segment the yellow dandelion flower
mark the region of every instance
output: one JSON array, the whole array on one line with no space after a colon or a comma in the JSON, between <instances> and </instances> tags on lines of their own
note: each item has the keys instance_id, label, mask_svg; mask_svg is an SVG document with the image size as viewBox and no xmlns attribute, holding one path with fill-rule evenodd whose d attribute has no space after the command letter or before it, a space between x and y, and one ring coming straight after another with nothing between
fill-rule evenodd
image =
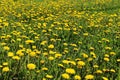
<instances>
[{"instance_id":1,"label":"yellow dandelion flower","mask_svg":"<svg viewBox=\"0 0 120 80\"><path fill-rule=\"evenodd\" d=\"M25 43L27 44L34 43L34 41L32 40L26 40Z\"/></svg>"},{"instance_id":2,"label":"yellow dandelion flower","mask_svg":"<svg viewBox=\"0 0 120 80\"><path fill-rule=\"evenodd\" d=\"M50 49L49 54L55 54L57 52L55 52L51 50Z\"/></svg>"},{"instance_id":3,"label":"yellow dandelion flower","mask_svg":"<svg viewBox=\"0 0 120 80\"><path fill-rule=\"evenodd\" d=\"M44 67L40 70L47 71L49 69L46 67Z\"/></svg>"},{"instance_id":4,"label":"yellow dandelion flower","mask_svg":"<svg viewBox=\"0 0 120 80\"><path fill-rule=\"evenodd\" d=\"M115 73L116 71L114 69L110 69L111 72Z\"/></svg>"},{"instance_id":5,"label":"yellow dandelion flower","mask_svg":"<svg viewBox=\"0 0 120 80\"><path fill-rule=\"evenodd\" d=\"M70 79L70 78L69 74L65 73L63 73L62 76L62 78L66 79Z\"/></svg>"},{"instance_id":6,"label":"yellow dandelion flower","mask_svg":"<svg viewBox=\"0 0 120 80\"><path fill-rule=\"evenodd\" d=\"M27 64L27 68L30 70L32 70L36 68L36 65L32 63L28 63L30 64Z\"/></svg>"},{"instance_id":7,"label":"yellow dandelion flower","mask_svg":"<svg viewBox=\"0 0 120 80\"><path fill-rule=\"evenodd\" d=\"M32 51L28 54L32 57L36 56L36 52Z\"/></svg>"},{"instance_id":8,"label":"yellow dandelion flower","mask_svg":"<svg viewBox=\"0 0 120 80\"><path fill-rule=\"evenodd\" d=\"M75 70L71 68L67 68L66 71L66 73L73 74L77 73L76 72Z\"/></svg>"},{"instance_id":9,"label":"yellow dandelion flower","mask_svg":"<svg viewBox=\"0 0 120 80\"><path fill-rule=\"evenodd\" d=\"M14 53L12 52L8 52L7 56L8 54L8 57L13 57L14 55Z\"/></svg>"},{"instance_id":10,"label":"yellow dandelion flower","mask_svg":"<svg viewBox=\"0 0 120 80\"><path fill-rule=\"evenodd\" d=\"M106 57L105 56L104 61L108 61L106 62L110 61L110 59Z\"/></svg>"},{"instance_id":11,"label":"yellow dandelion flower","mask_svg":"<svg viewBox=\"0 0 120 80\"><path fill-rule=\"evenodd\" d=\"M85 78L86 80L93 79L94 79L94 75L88 74L90 75L86 75Z\"/></svg>"},{"instance_id":12,"label":"yellow dandelion flower","mask_svg":"<svg viewBox=\"0 0 120 80\"><path fill-rule=\"evenodd\" d=\"M3 64L1 65L7 66L8 64L8 62L3 62Z\"/></svg>"},{"instance_id":13,"label":"yellow dandelion flower","mask_svg":"<svg viewBox=\"0 0 120 80\"><path fill-rule=\"evenodd\" d=\"M109 54L105 54L104 57L109 57Z\"/></svg>"},{"instance_id":14,"label":"yellow dandelion flower","mask_svg":"<svg viewBox=\"0 0 120 80\"><path fill-rule=\"evenodd\" d=\"M48 75L47 73L46 78L50 79L54 77L52 75Z\"/></svg>"},{"instance_id":15,"label":"yellow dandelion flower","mask_svg":"<svg viewBox=\"0 0 120 80\"><path fill-rule=\"evenodd\" d=\"M70 64L75 65L76 65L76 62L74 61L69 61Z\"/></svg>"},{"instance_id":16,"label":"yellow dandelion flower","mask_svg":"<svg viewBox=\"0 0 120 80\"><path fill-rule=\"evenodd\" d=\"M41 60L40 63L43 64L45 63L45 60Z\"/></svg>"},{"instance_id":17,"label":"yellow dandelion flower","mask_svg":"<svg viewBox=\"0 0 120 80\"><path fill-rule=\"evenodd\" d=\"M102 77L103 80L110 80L106 77Z\"/></svg>"},{"instance_id":18,"label":"yellow dandelion flower","mask_svg":"<svg viewBox=\"0 0 120 80\"><path fill-rule=\"evenodd\" d=\"M85 62L83 61L79 61L76 63L80 66L85 66Z\"/></svg>"},{"instance_id":19,"label":"yellow dandelion flower","mask_svg":"<svg viewBox=\"0 0 120 80\"><path fill-rule=\"evenodd\" d=\"M74 78L76 80L81 80L81 76L77 75L75 75Z\"/></svg>"},{"instance_id":20,"label":"yellow dandelion flower","mask_svg":"<svg viewBox=\"0 0 120 80\"><path fill-rule=\"evenodd\" d=\"M55 59L55 58L51 56L47 58L50 60L51 61Z\"/></svg>"},{"instance_id":21,"label":"yellow dandelion flower","mask_svg":"<svg viewBox=\"0 0 120 80\"><path fill-rule=\"evenodd\" d=\"M97 65L93 65L94 68L98 68L100 66Z\"/></svg>"},{"instance_id":22,"label":"yellow dandelion flower","mask_svg":"<svg viewBox=\"0 0 120 80\"><path fill-rule=\"evenodd\" d=\"M109 47L105 47L106 50L111 50L113 48Z\"/></svg>"},{"instance_id":23,"label":"yellow dandelion flower","mask_svg":"<svg viewBox=\"0 0 120 80\"><path fill-rule=\"evenodd\" d=\"M33 49L36 49L36 46L32 46Z\"/></svg>"},{"instance_id":24,"label":"yellow dandelion flower","mask_svg":"<svg viewBox=\"0 0 120 80\"><path fill-rule=\"evenodd\" d=\"M36 73L40 73L40 70L37 70Z\"/></svg>"},{"instance_id":25,"label":"yellow dandelion flower","mask_svg":"<svg viewBox=\"0 0 120 80\"><path fill-rule=\"evenodd\" d=\"M48 47L48 48L53 49L54 47L53 43L52 45L51 43Z\"/></svg>"},{"instance_id":26,"label":"yellow dandelion flower","mask_svg":"<svg viewBox=\"0 0 120 80\"><path fill-rule=\"evenodd\" d=\"M7 22L3 22L4 26L8 26L10 24Z\"/></svg>"},{"instance_id":27,"label":"yellow dandelion flower","mask_svg":"<svg viewBox=\"0 0 120 80\"><path fill-rule=\"evenodd\" d=\"M9 67L3 67L2 71L5 72L6 72L10 71Z\"/></svg>"},{"instance_id":28,"label":"yellow dandelion flower","mask_svg":"<svg viewBox=\"0 0 120 80\"><path fill-rule=\"evenodd\" d=\"M45 78L41 79L44 80L48 80Z\"/></svg>"},{"instance_id":29,"label":"yellow dandelion flower","mask_svg":"<svg viewBox=\"0 0 120 80\"><path fill-rule=\"evenodd\" d=\"M94 48L92 47L88 48L91 50L94 50Z\"/></svg>"},{"instance_id":30,"label":"yellow dandelion flower","mask_svg":"<svg viewBox=\"0 0 120 80\"><path fill-rule=\"evenodd\" d=\"M20 56L24 56L23 50L19 50L15 53Z\"/></svg>"},{"instance_id":31,"label":"yellow dandelion flower","mask_svg":"<svg viewBox=\"0 0 120 80\"><path fill-rule=\"evenodd\" d=\"M2 19L0 19L0 23L2 23Z\"/></svg>"},{"instance_id":32,"label":"yellow dandelion flower","mask_svg":"<svg viewBox=\"0 0 120 80\"><path fill-rule=\"evenodd\" d=\"M101 74L102 74L102 70L98 70L94 73Z\"/></svg>"},{"instance_id":33,"label":"yellow dandelion flower","mask_svg":"<svg viewBox=\"0 0 120 80\"><path fill-rule=\"evenodd\" d=\"M64 68L64 65L62 64L58 64L58 66Z\"/></svg>"},{"instance_id":34,"label":"yellow dandelion flower","mask_svg":"<svg viewBox=\"0 0 120 80\"><path fill-rule=\"evenodd\" d=\"M12 59L16 60L20 60L20 57L18 56L13 56Z\"/></svg>"},{"instance_id":35,"label":"yellow dandelion flower","mask_svg":"<svg viewBox=\"0 0 120 80\"><path fill-rule=\"evenodd\" d=\"M117 62L120 62L120 59L117 59Z\"/></svg>"},{"instance_id":36,"label":"yellow dandelion flower","mask_svg":"<svg viewBox=\"0 0 120 80\"><path fill-rule=\"evenodd\" d=\"M116 55L116 53L114 52L110 52L110 55Z\"/></svg>"},{"instance_id":37,"label":"yellow dandelion flower","mask_svg":"<svg viewBox=\"0 0 120 80\"><path fill-rule=\"evenodd\" d=\"M82 53L82 55L84 58L88 58L88 55L86 53Z\"/></svg>"},{"instance_id":38,"label":"yellow dandelion flower","mask_svg":"<svg viewBox=\"0 0 120 80\"><path fill-rule=\"evenodd\" d=\"M87 33L83 33L84 36L88 36L90 34Z\"/></svg>"},{"instance_id":39,"label":"yellow dandelion flower","mask_svg":"<svg viewBox=\"0 0 120 80\"><path fill-rule=\"evenodd\" d=\"M43 41L39 44L41 45L45 45L47 42L48 41Z\"/></svg>"},{"instance_id":40,"label":"yellow dandelion flower","mask_svg":"<svg viewBox=\"0 0 120 80\"><path fill-rule=\"evenodd\" d=\"M4 66L0 65L0 69L1 68Z\"/></svg>"},{"instance_id":41,"label":"yellow dandelion flower","mask_svg":"<svg viewBox=\"0 0 120 80\"><path fill-rule=\"evenodd\" d=\"M55 54L55 58L60 58L62 55L63 54L57 53Z\"/></svg>"},{"instance_id":42,"label":"yellow dandelion flower","mask_svg":"<svg viewBox=\"0 0 120 80\"><path fill-rule=\"evenodd\" d=\"M3 49L8 51L9 50L11 49L7 46L4 46Z\"/></svg>"},{"instance_id":43,"label":"yellow dandelion flower","mask_svg":"<svg viewBox=\"0 0 120 80\"><path fill-rule=\"evenodd\" d=\"M67 64L69 64L70 61L67 60L63 60L62 63Z\"/></svg>"},{"instance_id":44,"label":"yellow dandelion flower","mask_svg":"<svg viewBox=\"0 0 120 80\"><path fill-rule=\"evenodd\" d=\"M64 46L68 46L68 44L67 43L63 43Z\"/></svg>"}]
</instances>

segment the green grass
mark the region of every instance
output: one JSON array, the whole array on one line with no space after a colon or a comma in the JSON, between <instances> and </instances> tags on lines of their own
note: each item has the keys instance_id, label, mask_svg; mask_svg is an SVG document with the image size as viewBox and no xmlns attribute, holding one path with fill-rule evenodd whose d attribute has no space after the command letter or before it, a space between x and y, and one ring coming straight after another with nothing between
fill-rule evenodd
<instances>
[{"instance_id":1,"label":"green grass","mask_svg":"<svg viewBox=\"0 0 120 80\"><path fill-rule=\"evenodd\" d=\"M120 0L110 0L112 1L102 0L106 2L99 1L95 3L96 0L56 0L45 0L41 1L37 0L27 1L21 0L13 2L12 0L4 1L0 0L0 33L1 31L0 38L0 80L66 80L63 74L66 73L68 74L68 80L75 80L77 74L81 80L87 80L87 76L90 75L89 80L91 76L92 80L104 80L105 77L109 80L119 80L120 68L119 70L120 56L120 16L120 10L119 6ZM65 71L70 68L75 71L75 73L71 71ZM34 66L28 66L31 62ZM32 68L32 70L29 69Z\"/></svg>"}]
</instances>

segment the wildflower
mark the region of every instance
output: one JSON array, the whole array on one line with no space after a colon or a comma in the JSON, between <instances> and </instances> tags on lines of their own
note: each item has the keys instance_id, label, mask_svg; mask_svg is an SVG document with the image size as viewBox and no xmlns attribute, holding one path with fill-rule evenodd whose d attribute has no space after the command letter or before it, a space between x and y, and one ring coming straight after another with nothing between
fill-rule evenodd
<instances>
[{"instance_id":1,"label":"wildflower","mask_svg":"<svg viewBox=\"0 0 120 80\"><path fill-rule=\"evenodd\" d=\"M66 71L66 73L73 74L75 74L76 73L74 69L70 68L67 68Z\"/></svg>"},{"instance_id":2,"label":"wildflower","mask_svg":"<svg viewBox=\"0 0 120 80\"><path fill-rule=\"evenodd\" d=\"M16 60L20 60L20 57L18 56L13 56L12 59Z\"/></svg>"},{"instance_id":3,"label":"wildflower","mask_svg":"<svg viewBox=\"0 0 120 80\"><path fill-rule=\"evenodd\" d=\"M67 64L69 64L70 61L67 60L63 60L62 63Z\"/></svg>"},{"instance_id":4,"label":"wildflower","mask_svg":"<svg viewBox=\"0 0 120 80\"><path fill-rule=\"evenodd\" d=\"M36 46L32 46L33 49L36 49Z\"/></svg>"},{"instance_id":5,"label":"wildflower","mask_svg":"<svg viewBox=\"0 0 120 80\"><path fill-rule=\"evenodd\" d=\"M68 44L67 43L63 43L64 46L68 46Z\"/></svg>"},{"instance_id":6,"label":"wildflower","mask_svg":"<svg viewBox=\"0 0 120 80\"><path fill-rule=\"evenodd\" d=\"M36 68L36 65L32 63L28 63L30 64L27 64L27 68L30 70L32 70Z\"/></svg>"},{"instance_id":7,"label":"wildflower","mask_svg":"<svg viewBox=\"0 0 120 80\"><path fill-rule=\"evenodd\" d=\"M88 55L86 53L82 53L82 55L84 58L88 58Z\"/></svg>"},{"instance_id":8,"label":"wildflower","mask_svg":"<svg viewBox=\"0 0 120 80\"><path fill-rule=\"evenodd\" d=\"M0 30L2 28L1 24L0 26Z\"/></svg>"},{"instance_id":9,"label":"wildflower","mask_svg":"<svg viewBox=\"0 0 120 80\"><path fill-rule=\"evenodd\" d=\"M101 74L103 72L100 70L98 70L94 73Z\"/></svg>"},{"instance_id":10,"label":"wildflower","mask_svg":"<svg viewBox=\"0 0 120 80\"><path fill-rule=\"evenodd\" d=\"M10 70L9 67L3 67L2 71L4 72L8 72Z\"/></svg>"},{"instance_id":11,"label":"wildflower","mask_svg":"<svg viewBox=\"0 0 120 80\"><path fill-rule=\"evenodd\" d=\"M88 58L88 61L92 61L94 59L92 58Z\"/></svg>"},{"instance_id":12,"label":"wildflower","mask_svg":"<svg viewBox=\"0 0 120 80\"><path fill-rule=\"evenodd\" d=\"M116 53L114 52L110 52L110 55L116 55Z\"/></svg>"},{"instance_id":13,"label":"wildflower","mask_svg":"<svg viewBox=\"0 0 120 80\"><path fill-rule=\"evenodd\" d=\"M50 78L54 78L53 77L52 75L48 75L47 73L46 78L52 79Z\"/></svg>"},{"instance_id":14,"label":"wildflower","mask_svg":"<svg viewBox=\"0 0 120 80\"><path fill-rule=\"evenodd\" d=\"M102 77L103 80L110 80L106 77Z\"/></svg>"},{"instance_id":15,"label":"wildflower","mask_svg":"<svg viewBox=\"0 0 120 80\"><path fill-rule=\"evenodd\" d=\"M28 54L33 57L36 56L36 52L33 51Z\"/></svg>"},{"instance_id":16,"label":"wildflower","mask_svg":"<svg viewBox=\"0 0 120 80\"><path fill-rule=\"evenodd\" d=\"M8 54L8 57L10 57L14 56L14 53L12 52L8 52L7 56Z\"/></svg>"},{"instance_id":17,"label":"wildflower","mask_svg":"<svg viewBox=\"0 0 120 80\"><path fill-rule=\"evenodd\" d=\"M47 71L48 69L49 68L44 67L40 70Z\"/></svg>"},{"instance_id":18,"label":"wildflower","mask_svg":"<svg viewBox=\"0 0 120 80\"><path fill-rule=\"evenodd\" d=\"M76 80L81 80L81 77L79 75L75 75L74 78Z\"/></svg>"},{"instance_id":19,"label":"wildflower","mask_svg":"<svg viewBox=\"0 0 120 80\"><path fill-rule=\"evenodd\" d=\"M41 45L45 45L47 42L48 41L43 41L39 44Z\"/></svg>"},{"instance_id":20,"label":"wildflower","mask_svg":"<svg viewBox=\"0 0 120 80\"><path fill-rule=\"evenodd\" d=\"M41 60L40 63L43 64L45 63L45 60Z\"/></svg>"},{"instance_id":21,"label":"wildflower","mask_svg":"<svg viewBox=\"0 0 120 80\"><path fill-rule=\"evenodd\" d=\"M64 65L62 64L58 64L58 66L64 68Z\"/></svg>"},{"instance_id":22,"label":"wildflower","mask_svg":"<svg viewBox=\"0 0 120 80\"><path fill-rule=\"evenodd\" d=\"M79 61L76 63L80 66L85 66L85 62L83 61Z\"/></svg>"},{"instance_id":23,"label":"wildflower","mask_svg":"<svg viewBox=\"0 0 120 80\"><path fill-rule=\"evenodd\" d=\"M2 19L0 19L0 23L2 23Z\"/></svg>"},{"instance_id":24,"label":"wildflower","mask_svg":"<svg viewBox=\"0 0 120 80\"><path fill-rule=\"evenodd\" d=\"M40 73L40 70L37 70L36 73Z\"/></svg>"},{"instance_id":25,"label":"wildflower","mask_svg":"<svg viewBox=\"0 0 120 80\"><path fill-rule=\"evenodd\" d=\"M0 69L1 68L4 66L0 65Z\"/></svg>"},{"instance_id":26,"label":"wildflower","mask_svg":"<svg viewBox=\"0 0 120 80\"><path fill-rule=\"evenodd\" d=\"M107 54L103 55L106 57L109 57L109 55Z\"/></svg>"},{"instance_id":27,"label":"wildflower","mask_svg":"<svg viewBox=\"0 0 120 80\"><path fill-rule=\"evenodd\" d=\"M70 64L75 65L76 65L76 62L74 61L69 61Z\"/></svg>"},{"instance_id":28,"label":"wildflower","mask_svg":"<svg viewBox=\"0 0 120 80\"><path fill-rule=\"evenodd\" d=\"M44 80L48 80L45 78L41 79Z\"/></svg>"},{"instance_id":29,"label":"wildflower","mask_svg":"<svg viewBox=\"0 0 120 80\"><path fill-rule=\"evenodd\" d=\"M3 22L4 26L8 26L10 24L7 22Z\"/></svg>"},{"instance_id":30,"label":"wildflower","mask_svg":"<svg viewBox=\"0 0 120 80\"><path fill-rule=\"evenodd\" d=\"M1 64L5 66L8 65L8 62L4 62L5 63Z\"/></svg>"},{"instance_id":31,"label":"wildflower","mask_svg":"<svg viewBox=\"0 0 120 80\"><path fill-rule=\"evenodd\" d=\"M65 73L63 73L62 76L62 78L66 79L70 79L70 78L69 74Z\"/></svg>"},{"instance_id":32,"label":"wildflower","mask_svg":"<svg viewBox=\"0 0 120 80\"><path fill-rule=\"evenodd\" d=\"M2 47L5 49L3 50L7 50L7 51L11 49L7 46Z\"/></svg>"},{"instance_id":33,"label":"wildflower","mask_svg":"<svg viewBox=\"0 0 120 80\"><path fill-rule=\"evenodd\" d=\"M117 62L120 62L120 59L117 59Z\"/></svg>"},{"instance_id":34,"label":"wildflower","mask_svg":"<svg viewBox=\"0 0 120 80\"><path fill-rule=\"evenodd\" d=\"M94 79L94 76L90 74L88 75L86 75L85 78L86 80L93 79Z\"/></svg>"},{"instance_id":35,"label":"wildflower","mask_svg":"<svg viewBox=\"0 0 120 80\"><path fill-rule=\"evenodd\" d=\"M111 72L115 73L116 71L114 69L110 69Z\"/></svg>"},{"instance_id":36,"label":"wildflower","mask_svg":"<svg viewBox=\"0 0 120 80\"><path fill-rule=\"evenodd\" d=\"M55 52L51 50L50 49L49 54L55 54L57 52Z\"/></svg>"},{"instance_id":37,"label":"wildflower","mask_svg":"<svg viewBox=\"0 0 120 80\"><path fill-rule=\"evenodd\" d=\"M27 44L34 43L34 41L32 40L26 40L25 43Z\"/></svg>"},{"instance_id":38,"label":"wildflower","mask_svg":"<svg viewBox=\"0 0 120 80\"><path fill-rule=\"evenodd\" d=\"M88 33L83 33L84 36L88 36Z\"/></svg>"},{"instance_id":39,"label":"wildflower","mask_svg":"<svg viewBox=\"0 0 120 80\"><path fill-rule=\"evenodd\" d=\"M107 69L103 69L104 72L109 72L111 70Z\"/></svg>"},{"instance_id":40,"label":"wildflower","mask_svg":"<svg viewBox=\"0 0 120 80\"><path fill-rule=\"evenodd\" d=\"M91 50L94 50L94 48L92 47L88 48Z\"/></svg>"},{"instance_id":41,"label":"wildflower","mask_svg":"<svg viewBox=\"0 0 120 80\"><path fill-rule=\"evenodd\" d=\"M109 58L105 57L104 60L108 62L109 60Z\"/></svg>"},{"instance_id":42,"label":"wildflower","mask_svg":"<svg viewBox=\"0 0 120 80\"><path fill-rule=\"evenodd\" d=\"M100 67L97 65L92 66L95 68L96 68Z\"/></svg>"},{"instance_id":43,"label":"wildflower","mask_svg":"<svg viewBox=\"0 0 120 80\"><path fill-rule=\"evenodd\" d=\"M63 55L62 54L56 53L55 56L55 58L59 58Z\"/></svg>"},{"instance_id":44,"label":"wildflower","mask_svg":"<svg viewBox=\"0 0 120 80\"><path fill-rule=\"evenodd\" d=\"M20 56L24 56L24 53L22 51L24 50L19 50L15 53Z\"/></svg>"},{"instance_id":45,"label":"wildflower","mask_svg":"<svg viewBox=\"0 0 120 80\"><path fill-rule=\"evenodd\" d=\"M111 50L113 48L109 47L105 47L106 50Z\"/></svg>"},{"instance_id":46,"label":"wildflower","mask_svg":"<svg viewBox=\"0 0 120 80\"><path fill-rule=\"evenodd\" d=\"M53 49L54 47L53 43L52 45L51 43L48 47L48 48Z\"/></svg>"},{"instance_id":47,"label":"wildflower","mask_svg":"<svg viewBox=\"0 0 120 80\"><path fill-rule=\"evenodd\" d=\"M47 58L51 61L54 60L54 57L51 56Z\"/></svg>"}]
</instances>

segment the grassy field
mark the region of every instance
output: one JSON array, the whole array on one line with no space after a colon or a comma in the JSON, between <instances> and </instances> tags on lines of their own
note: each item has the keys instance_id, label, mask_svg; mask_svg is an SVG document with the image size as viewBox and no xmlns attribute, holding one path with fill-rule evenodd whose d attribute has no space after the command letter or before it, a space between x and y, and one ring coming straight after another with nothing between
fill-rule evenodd
<instances>
[{"instance_id":1,"label":"grassy field","mask_svg":"<svg viewBox=\"0 0 120 80\"><path fill-rule=\"evenodd\" d=\"M119 3L120 5L120 0L0 0L0 80L120 80L120 8Z\"/></svg>"}]
</instances>

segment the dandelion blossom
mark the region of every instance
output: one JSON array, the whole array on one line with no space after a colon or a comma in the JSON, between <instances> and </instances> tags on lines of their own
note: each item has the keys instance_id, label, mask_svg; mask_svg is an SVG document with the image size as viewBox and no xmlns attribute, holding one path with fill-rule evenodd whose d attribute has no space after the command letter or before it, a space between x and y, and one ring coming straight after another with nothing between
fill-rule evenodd
<instances>
[{"instance_id":1,"label":"dandelion blossom","mask_svg":"<svg viewBox=\"0 0 120 80\"><path fill-rule=\"evenodd\" d=\"M62 78L66 79L70 79L70 78L69 74L65 73L63 73L62 76Z\"/></svg>"},{"instance_id":2,"label":"dandelion blossom","mask_svg":"<svg viewBox=\"0 0 120 80\"><path fill-rule=\"evenodd\" d=\"M28 63L30 64L27 64L27 68L30 70L32 70L36 68L36 65L32 63Z\"/></svg>"},{"instance_id":3,"label":"dandelion blossom","mask_svg":"<svg viewBox=\"0 0 120 80\"><path fill-rule=\"evenodd\" d=\"M66 71L66 73L73 74L75 74L76 73L74 69L70 68L67 68Z\"/></svg>"},{"instance_id":4,"label":"dandelion blossom","mask_svg":"<svg viewBox=\"0 0 120 80\"><path fill-rule=\"evenodd\" d=\"M94 79L94 76L90 74L88 75L86 75L85 78L86 80L93 79Z\"/></svg>"},{"instance_id":5,"label":"dandelion blossom","mask_svg":"<svg viewBox=\"0 0 120 80\"><path fill-rule=\"evenodd\" d=\"M9 67L5 67L1 70L4 72L8 72L10 70Z\"/></svg>"}]
</instances>

